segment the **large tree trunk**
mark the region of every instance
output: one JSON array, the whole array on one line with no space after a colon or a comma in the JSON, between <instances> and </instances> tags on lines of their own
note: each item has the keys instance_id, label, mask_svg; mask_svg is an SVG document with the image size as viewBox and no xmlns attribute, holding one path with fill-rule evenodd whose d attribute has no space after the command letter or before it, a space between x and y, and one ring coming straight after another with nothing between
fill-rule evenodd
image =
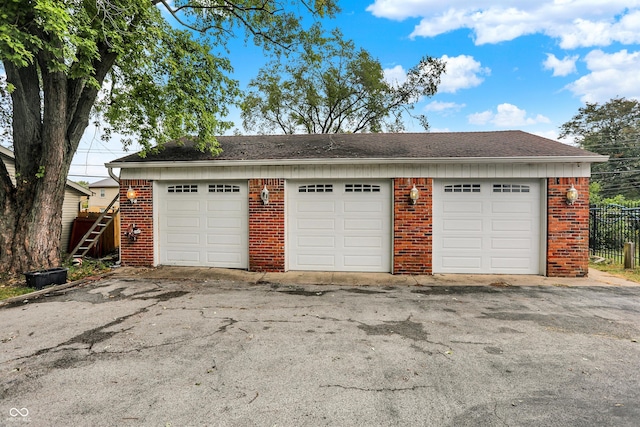
<instances>
[{"instance_id":1,"label":"large tree trunk","mask_svg":"<svg viewBox=\"0 0 640 427\"><path fill-rule=\"evenodd\" d=\"M88 124L88 114L96 96L85 99L88 105L81 105L76 98L73 108L69 107L69 86L77 82L67 79L63 73L38 73L37 67L46 70L46 58L39 58L39 64L19 68L6 63L7 80L17 88L12 92L13 115L13 132L16 178L15 186L9 181L4 166L0 172L4 176L0 182L0 211L3 215L0 221L0 271L14 273L59 266L61 261L62 206L64 198L66 179L72 159L80 139ZM78 92L75 86L71 94Z\"/></svg>"},{"instance_id":2,"label":"large tree trunk","mask_svg":"<svg viewBox=\"0 0 640 427\"><path fill-rule=\"evenodd\" d=\"M35 65L19 68L6 64L7 78L17 89L12 93L13 113L13 128L16 180L15 187L5 177L0 189L3 217L0 224L0 267L2 271L14 273L60 265L60 243L62 224L62 209L66 179L72 156L65 153L66 142L66 87L64 75L58 74L45 74L42 79L46 95L41 102L39 79Z\"/></svg>"},{"instance_id":3,"label":"large tree trunk","mask_svg":"<svg viewBox=\"0 0 640 427\"><path fill-rule=\"evenodd\" d=\"M36 62L20 68L9 62L4 63L8 82L16 87L11 93L13 112L13 139L15 159L16 185L11 184L5 165L0 165L0 266L0 272L17 273L59 266L61 261L62 210L66 181L71 162L83 134L89 122L89 116L102 83L115 62L117 54L109 51L109 44L101 41L98 45L98 54L93 63L93 77L98 85L89 85L86 78L70 78L64 72L51 70L50 64L54 62L51 54L45 51L38 52Z\"/></svg>"}]
</instances>

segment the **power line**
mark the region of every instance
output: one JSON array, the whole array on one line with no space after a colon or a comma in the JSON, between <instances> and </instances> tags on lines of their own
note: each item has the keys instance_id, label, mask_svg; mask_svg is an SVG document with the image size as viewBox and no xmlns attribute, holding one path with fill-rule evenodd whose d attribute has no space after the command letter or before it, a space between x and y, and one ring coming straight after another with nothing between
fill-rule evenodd
<instances>
[{"instance_id":1,"label":"power line","mask_svg":"<svg viewBox=\"0 0 640 427\"><path fill-rule=\"evenodd\" d=\"M612 171L598 172L600 171L591 172L591 175L610 175L619 174L636 173L640 173L640 169L631 169L633 170L619 171Z\"/></svg>"}]
</instances>

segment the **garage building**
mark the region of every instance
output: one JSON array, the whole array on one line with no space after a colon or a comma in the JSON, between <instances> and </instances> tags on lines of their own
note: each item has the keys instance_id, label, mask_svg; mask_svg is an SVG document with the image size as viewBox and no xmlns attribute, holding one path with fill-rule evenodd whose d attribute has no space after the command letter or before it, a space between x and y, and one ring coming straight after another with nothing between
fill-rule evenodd
<instances>
[{"instance_id":1,"label":"garage building","mask_svg":"<svg viewBox=\"0 0 640 427\"><path fill-rule=\"evenodd\" d=\"M247 269L253 271L286 271L291 270L381 272L404 274L462 273L471 274L530 274L572 277L586 276L588 269L588 190L591 163L606 161L606 157L521 131L492 132L367 134L234 136L218 137L222 152L218 157L196 150L189 139L167 145L163 151L142 158L137 153L106 164L108 168L120 168L121 213L124 236L120 256L124 265L139 266L175 265Z\"/></svg>"}]
</instances>

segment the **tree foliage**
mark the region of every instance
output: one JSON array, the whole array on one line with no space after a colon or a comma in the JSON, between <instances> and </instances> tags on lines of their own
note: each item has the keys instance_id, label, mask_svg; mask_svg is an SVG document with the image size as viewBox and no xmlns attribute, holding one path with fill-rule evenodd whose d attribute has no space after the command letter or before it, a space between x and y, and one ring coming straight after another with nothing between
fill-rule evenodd
<instances>
[{"instance_id":1,"label":"tree foliage","mask_svg":"<svg viewBox=\"0 0 640 427\"><path fill-rule=\"evenodd\" d=\"M571 120L563 124L560 129L560 138L573 137L582 148L601 154L610 156L610 160L605 163L594 165L592 171L592 181L599 183L599 193L602 198L610 198L619 194L629 198L640 198L640 101L621 98L615 98L603 104L593 103L586 103Z\"/></svg>"},{"instance_id":2,"label":"tree foliage","mask_svg":"<svg viewBox=\"0 0 640 427\"><path fill-rule=\"evenodd\" d=\"M10 116L17 182L13 185L4 164L0 162L0 271L16 271L60 265L61 210L65 183L71 161L91 117L104 124L107 138L113 131L125 135L125 145L135 139L147 150L163 145L164 141L189 134L197 136L200 149L217 152L216 136L232 125L221 119L239 95L237 84L231 77L232 66L223 54L229 41L242 33L245 39L277 52L289 49L304 33L301 23L301 15L332 16L337 10L334 0L173 0L5 0L0 10L0 62L6 74L6 85L0 85L0 121Z\"/></svg>"},{"instance_id":3,"label":"tree foliage","mask_svg":"<svg viewBox=\"0 0 640 427\"><path fill-rule=\"evenodd\" d=\"M328 36L323 36L319 28L315 28L306 35L298 53L291 55L287 64L276 60L266 65L249 84L249 91L242 105L242 116L245 129L265 133L277 132L286 134L303 133L320 133L400 131L404 129L402 115L412 109L414 104L422 97L435 94L446 65L440 60L426 56L407 73L406 81L395 84L386 82L381 63L364 49L357 49L352 41L344 40L340 31L335 30ZM414 116L426 129L429 125L424 115Z\"/></svg>"}]
</instances>

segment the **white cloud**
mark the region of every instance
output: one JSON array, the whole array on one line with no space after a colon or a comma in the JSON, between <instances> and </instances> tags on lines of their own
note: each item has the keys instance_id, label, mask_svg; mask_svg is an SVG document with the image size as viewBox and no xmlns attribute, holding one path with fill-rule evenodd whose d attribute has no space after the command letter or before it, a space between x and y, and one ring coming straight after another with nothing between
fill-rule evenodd
<instances>
[{"instance_id":1,"label":"white cloud","mask_svg":"<svg viewBox=\"0 0 640 427\"><path fill-rule=\"evenodd\" d=\"M464 55L460 55L456 57L450 57L445 55L441 58L446 64L446 71L441 78L441 83L438 88L438 92L443 93L455 93L460 89L465 89L475 87L480 85L484 79L480 76L490 74L490 68L482 67L480 62L476 61L472 56Z\"/></svg>"},{"instance_id":2,"label":"white cloud","mask_svg":"<svg viewBox=\"0 0 640 427\"><path fill-rule=\"evenodd\" d=\"M549 139L555 140L560 142L564 142L558 139L558 132L554 130L542 131L537 131L531 130L533 131L529 131L530 133Z\"/></svg>"},{"instance_id":3,"label":"white cloud","mask_svg":"<svg viewBox=\"0 0 640 427\"><path fill-rule=\"evenodd\" d=\"M470 124L479 125L484 125L490 122L494 116L493 112L491 111L487 111L479 113L474 113L468 116L468 120Z\"/></svg>"},{"instance_id":4,"label":"white cloud","mask_svg":"<svg viewBox=\"0 0 640 427\"><path fill-rule=\"evenodd\" d=\"M599 50L594 50L587 54L584 60L590 72L567 86L568 89L580 98L584 102L605 102L614 97L621 96L631 99L640 99L640 56L640 52L629 52L624 49L618 52L610 54Z\"/></svg>"},{"instance_id":5,"label":"white cloud","mask_svg":"<svg viewBox=\"0 0 640 427\"><path fill-rule=\"evenodd\" d=\"M452 102L446 102L432 101L424 107L424 111L428 112L432 112L443 113L445 114L449 112L455 112L459 111L467 105L463 104L459 104Z\"/></svg>"},{"instance_id":6,"label":"white cloud","mask_svg":"<svg viewBox=\"0 0 640 427\"><path fill-rule=\"evenodd\" d=\"M383 69L384 79L389 85L395 86L398 85L402 85L406 80L407 76L406 71L401 65L397 65L392 68Z\"/></svg>"},{"instance_id":7,"label":"white cloud","mask_svg":"<svg viewBox=\"0 0 640 427\"><path fill-rule=\"evenodd\" d=\"M562 59L558 59L555 55L551 54L547 54L547 59L543 63L544 68L547 69L553 70L553 76L566 76L577 71L576 67L577 55L573 56L566 56Z\"/></svg>"},{"instance_id":8,"label":"white cloud","mask_svg":"<svg viewBox=\"0 0 640 427\"><path fill-rule=\"evenodd\" d=\"M481 76L490 74L490 68L482 67L480 62L476 61L472 56L462 55L455 57L450 57L445 55L441 58L446 64L446 71L441 77L441 82L438 88L438 93L455 93L459 90L475 87L481 84L484 80ZM404 83L407 77L406 70L400 65L396 65L392 68L387 68L383 70L385 81L391 85L400 85Z\"/></svg>"},{"instance_id":9,"label":"white cloud","mask_svg":"<svg viewBox=\"0 0 640 427\"><path fill-rule=\"evenodd\" d=\"M560 40L560 46L565 49L594 46L606 46L614 42L629 44L640 42L640 0L572 0L520 0L515 7L512 0L452 0L445 2L438 0L376 0L366 9L375 16L400 21L410 17L422 19L412 32L411 37L432 37L458 29L469 29L474 32L476 45L508 41L527 34L542 33Z\"/></svg>"},{"instance_id":10,"label":"white cloud","mask_svg":"<svg viewBox=\"0 0 640 427\"><path fill-rule=\"evenodd\" d=\"M527 117L527 112L514 105L507 103L498 105L495 112L491 110L472 114L467 117L470 124L479 125L493 124L498 127L508 128L512 129L518 127L532 125L540 123L550 123L550 119L544 116L539 114L534 117Z\"/></svg>"}]
</instances>

